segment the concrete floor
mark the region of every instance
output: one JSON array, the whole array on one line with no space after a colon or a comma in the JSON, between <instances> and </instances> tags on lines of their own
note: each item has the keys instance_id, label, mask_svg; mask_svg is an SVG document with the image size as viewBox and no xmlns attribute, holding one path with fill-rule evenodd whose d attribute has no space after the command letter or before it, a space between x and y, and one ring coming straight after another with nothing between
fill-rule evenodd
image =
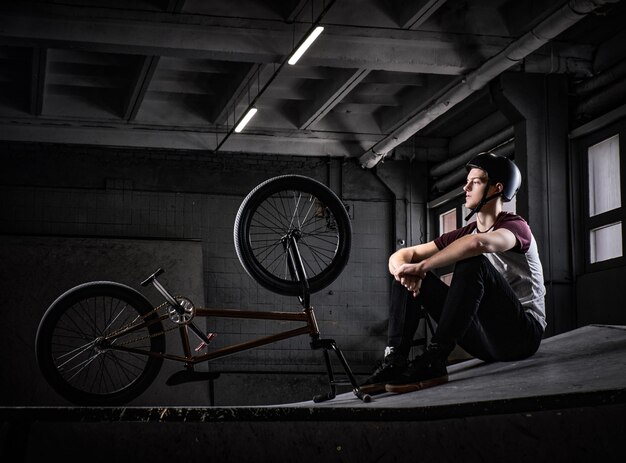
<instances>
[{"instance_id":1,"label":"concrete floor","mask_svg":"<svg viewBox=\"0 0 626 463\"><path fill-rule=\"evenodd\" d=\"M36 461L58 455L69 461L104 461L134 454L141 460L166 461L176 457L198 462L217 457L224 461L518 461L626 461L626 326L591 325L544 340L536 356L522 361L489 364L471 360L451 366L449 383L431 389L400 395L385 393L374 397L371 403L363 403L350 392L341 393L333 400L318 404L311 401L282 405L247 407L136 407L93 409L70 407L0 407L0 435L4 443L3 455L18 455L10 461Z\"/></svg>"}]
</instances>

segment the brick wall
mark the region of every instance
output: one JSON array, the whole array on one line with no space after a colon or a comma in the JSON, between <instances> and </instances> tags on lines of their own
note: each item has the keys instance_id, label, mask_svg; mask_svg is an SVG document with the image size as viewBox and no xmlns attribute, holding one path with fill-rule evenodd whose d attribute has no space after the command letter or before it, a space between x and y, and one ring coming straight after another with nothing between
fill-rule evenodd
<instances>
[{"instance_id":1,"label":"brick wall","mask_svg":"<svg viewBox=\"0 0 626 463\"><path fill-rule=\"evenodd\" d=\"M4 173L0 186L3 212L0 217L1 233L16 236L114 237L125 239L198 240L202 243L205 301L195 301L199 305L256 310L301 310L297 298L280 296L261 287L246 274L236 255L233 243L233 223L241 201L250 190L267 178L290 172L310 176L328 184L330 178L342 178L342 184L335 190L349 207L353 228L353 239L349 264L337 280L311 297L322 336L335 338L355 371L368 370L379 357L385 344L389 280L386 261L391 251L394 199L375 176L355 163L337 159L271 156L130 150L31 144L5 144L0 147ZM324 370L321 352L310 350L308 337L301 336L211 362L209 368L219 370L284 372ZM208 321L207 331L218 332L214 345L243 341L249 336L262 336L288 327L288 323L225 319ZM148 276L160 264L147 261L138 263Z\"/></svg>"}]
</instances>

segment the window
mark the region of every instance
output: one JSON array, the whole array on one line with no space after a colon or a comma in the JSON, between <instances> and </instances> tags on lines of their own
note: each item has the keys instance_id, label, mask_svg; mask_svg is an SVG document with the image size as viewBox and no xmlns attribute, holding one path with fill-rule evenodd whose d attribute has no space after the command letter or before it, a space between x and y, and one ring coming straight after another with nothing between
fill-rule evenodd
<instances>
[{"instance_id":1,"label":"window","mask_svg":"<svg viewBox=\"0 0 626 463\"><path fill-rule=\"evenodd\" d=\"M456 209L452 209L444 213L439 215L439 235L451 231L455 230L457 227L457 213Z\"/></svg>"},{"instance_id":2,"label":"window","mask_svg":"<svg viewBox=\"0 0 626 463\"><path fill-rule=\"evenodd\" d=\"M439 235L452 231L458 228L457 223L458 208L454 208L447 211L439 215ZM450 271L441 275L440 279L449 286L452 279L453 272Z\"/></svg>"},{"instance_id":3,"label":"window","mask_svg":"<svg viewBox=\"0 0 626 463\"><path fill-rule=\"evenodd\" d=\"M610 138L588 148L588 154L589 216L594 216L620 207L621 203L619 145L619 135L615 135Z\"/></svg>"},{"instance_id":4,"label":"window","mask_svg":"<svg viewBox=\"0 0 626 463\"><path fill-rule=\"evenodd\" d=\"M620 138L619 133L608 137L588 147L586 152L587 156L587 205L586 234L588 242L588 261L589 265L612 260L623 256L623 243L622 218L623 213L622 202L620 147Z\"/></svg>"},{"instance_id":5,"label":"window","mask_svg":"<svg viewBox=\"0 0 626 463\"><path fill-rule=\"evenodd\" d=\"M590 230L590 263L594 263L622 256L622 229L621 222L616 223Z\"/></svg>"}]
</instances>

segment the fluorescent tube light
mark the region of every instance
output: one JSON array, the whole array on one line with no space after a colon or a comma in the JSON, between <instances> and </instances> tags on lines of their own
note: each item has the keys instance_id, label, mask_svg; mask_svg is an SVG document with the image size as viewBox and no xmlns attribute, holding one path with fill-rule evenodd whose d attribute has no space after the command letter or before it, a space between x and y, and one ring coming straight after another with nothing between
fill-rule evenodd
<instances>
[{"instance_id":1,"label":"fluorescent tube light","mask_svg":"<svg viewBox=\"0 0 626 463\"><path fill-rule=\"evenodd\" d=\"M321 26L317 26L300 46L293 54L289 60L288 59L288 64L293 65L298 61L305 52L321 33L325 28Z\"/></svg>"},{"instance_id":2,"label":"fluorescent tube light","mask_svg":"<svg viewBox=\"0 0 626 463\"><path fill-rule=\"evenodd\" d=\"M243 129L252 118L255 114L257 112L257 108L253 107L251 107L240 122L239 123L235 129L235 132L240 133Z\"/></svg>"}]
</instances>

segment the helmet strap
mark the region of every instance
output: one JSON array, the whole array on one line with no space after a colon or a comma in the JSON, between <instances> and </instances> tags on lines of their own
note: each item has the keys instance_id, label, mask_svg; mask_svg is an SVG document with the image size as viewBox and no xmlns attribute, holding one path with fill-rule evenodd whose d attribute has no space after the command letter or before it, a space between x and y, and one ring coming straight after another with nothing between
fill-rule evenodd
<instances>
[{"instance_id":1,"label":"helmet strap","mask_svg":"<svg viewBox=\"0 0 626 463\"><path fill-rule=\"evenodd\" d=\"M479 212L486 203L502 195L502 191L494 194L490 196L487 196L488 189L488 185L483 195L483 197L474 209L472 209L470 213L465 217L465 221L467 222L473 215Z\"/></svg>"}]
</instances>

